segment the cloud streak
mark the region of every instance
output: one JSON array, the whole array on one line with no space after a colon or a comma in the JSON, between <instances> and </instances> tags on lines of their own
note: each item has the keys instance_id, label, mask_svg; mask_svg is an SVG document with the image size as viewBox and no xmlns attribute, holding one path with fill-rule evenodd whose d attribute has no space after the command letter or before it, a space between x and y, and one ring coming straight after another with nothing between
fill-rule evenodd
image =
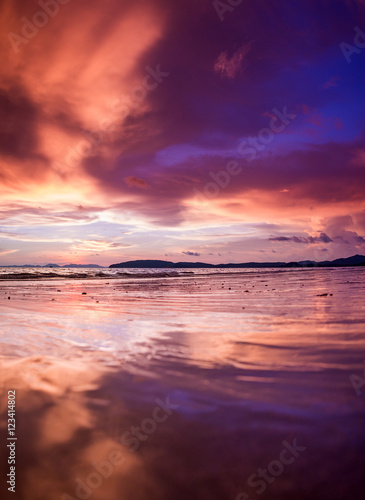
<instances>
[{"instance_id":1,"label":"cloud streak","mask_svg":"<svg viewBox=\"0 0 365 500\"><path fill-rule=\"evenodd\" d=\"M185 251L182 252L182 253L188 256L200 256L201 254L197 252Z\"/></svg>"},{"instance_id":2,"label":"cloud streak","mask_svg":"<svg viewBox=\"0 0 365 500\"><path fill-rule=\"evenodd\" d=\"M302 244L314 244L323 243L327 244L333 242L333 241L327 234L323 233L322 233L318 236L314 236L303 237L293 236L289 237L283 236L273 237L269 238L269 241L286 242L290 241L291 242Z\"/></svg>"}]
</instances>

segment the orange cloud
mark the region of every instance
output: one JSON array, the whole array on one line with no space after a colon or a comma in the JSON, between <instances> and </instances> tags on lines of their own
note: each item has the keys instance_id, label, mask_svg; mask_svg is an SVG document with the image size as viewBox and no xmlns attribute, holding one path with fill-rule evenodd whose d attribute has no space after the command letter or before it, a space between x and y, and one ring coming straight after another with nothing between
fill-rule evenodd
<instances>
[{"instance_id":1,"label":"orange cloud","mask_svg":"<svg viewBox=\"0 0 365 500\"><path fill-rule=\"evenodd\" d=\"M139 179L133 176L129 176L124 179L127 185L130 187L147 188L148 184L144 181L145 180Z\"/></svg>"}]
</instances>

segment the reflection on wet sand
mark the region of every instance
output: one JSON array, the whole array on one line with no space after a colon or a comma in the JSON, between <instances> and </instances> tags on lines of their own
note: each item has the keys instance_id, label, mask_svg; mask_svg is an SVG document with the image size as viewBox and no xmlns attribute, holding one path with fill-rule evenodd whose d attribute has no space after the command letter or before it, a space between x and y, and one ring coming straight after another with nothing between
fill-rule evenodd
<instances>
[{"instance_id":1,"label":"reflection on wet sand","mask_svg":"<svg viewBox=\"0 0 365 500\"><path fill-rule=\"evenodd\" d=\"M362 498L364 489L365 441L364 430L365 412L364 395L358 396L349 378L354 374L363 376L365 353L363 337L365 318L363 270L339 269L256 273L163 279L115 281L107 285L103 282L73 281L69 283L0 283L0 295L12 294L3 307L0 368L1 412L4 416L7 389L17 390L17 494L9 497L29 500L48 499L144 500L149 499L240 499L269 498L273 500L336 499L356 500ZM6 419L1 419L1 432L6 430ZM334 296L319 297L327 292Z\"/></svg>"}]
</instances>

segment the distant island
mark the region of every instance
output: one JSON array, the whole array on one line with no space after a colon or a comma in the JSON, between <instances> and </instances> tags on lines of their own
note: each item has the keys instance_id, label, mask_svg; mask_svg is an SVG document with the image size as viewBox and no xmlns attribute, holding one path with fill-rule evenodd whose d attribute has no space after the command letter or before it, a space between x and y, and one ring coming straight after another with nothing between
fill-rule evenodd
<instances>
[{"instance_id":1,"label":"distant island","mask_svg":"<svg viewBox=\"0 0 365 500\"><path fill-rule=\"evenodd\" d=\"M359 255L355 255L347 258L342 258L331 261L322 261L318 262L306 260L304 261L284 263L286 262L269 262L263 263L259 262L218 264L210 264L199 262L181 262L175 263L170 261L158 260L137 260L124 262L110 265L109 268L193 268L275 268L294 268L329 267L340 267L361 266L365 266L365 256Z\"/></svg>"}]
</instances>

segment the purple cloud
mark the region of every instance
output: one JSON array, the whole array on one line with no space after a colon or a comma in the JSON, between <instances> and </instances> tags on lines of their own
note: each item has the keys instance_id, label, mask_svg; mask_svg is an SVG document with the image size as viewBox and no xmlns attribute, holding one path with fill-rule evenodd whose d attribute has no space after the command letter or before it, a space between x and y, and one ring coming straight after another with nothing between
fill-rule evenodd
<instances>
[{"instance_id":1,"label":"purple cloud","mask_svg":"<svg viewBox=\"0 0 365 500\"><path fill-rule=\"evenodd\" d=\"M284 236L274 237L269 238L269 241L275 241L282 242L291 241L295 243L304 244L332 243L330 242L334 241L326 234L321 232L320 236L316 237L309 236L307 237L299 237L295 236L287 237Z\"/></svg>"}]
</instances>

